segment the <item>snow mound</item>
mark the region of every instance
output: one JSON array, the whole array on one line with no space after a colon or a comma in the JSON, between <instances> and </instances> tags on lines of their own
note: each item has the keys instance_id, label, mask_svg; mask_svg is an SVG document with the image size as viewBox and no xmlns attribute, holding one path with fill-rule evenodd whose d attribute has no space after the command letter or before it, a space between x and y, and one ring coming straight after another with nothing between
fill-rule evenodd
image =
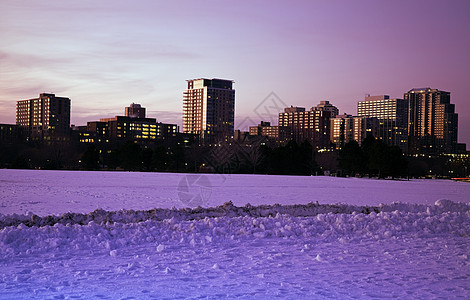
<instances>
[{"instance_id":1,"label":"snow mound","mask_svg":"<svg viewBox=\"0 0 470 300\"><path fill-rule=\"evenodd\" d=\"M470 202L466 203L459 202L455 202L445 199L441 199L436 201L434 205L418 204L413 204L398 202L394 202L391 204L386 205L381 203L378 207L378 210L387 212L394 211L399 210L397 211L420 212L426 212L434 214L448 212L467 212L470 208Z\"/></svg>"}]
</instances>

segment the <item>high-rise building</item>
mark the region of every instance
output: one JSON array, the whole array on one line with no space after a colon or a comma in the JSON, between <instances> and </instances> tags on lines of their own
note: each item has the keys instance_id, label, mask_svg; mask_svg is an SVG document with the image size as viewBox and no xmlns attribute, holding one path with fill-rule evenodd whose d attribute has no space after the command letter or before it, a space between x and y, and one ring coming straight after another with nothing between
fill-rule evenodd
<instances>
[{"instance_id":1,"label":"high-rise building","mask_svg":"<svg viewBox=\"0 0 470 300\"><path fill-rule=\"evenodd\" d=\"M316 107L312 107L310 111L305 111L305 108L301 107L291 107L285 108L284 113L279 113L279 126L291 128L293 138L297 143L301 143L307 140L316 149L324 149L329 147L330 143L330 111L316 109Z\"/></svg>"},{"instance_id":2,"label":"high-rise building","mask_svg":"<svg viewBox=\"0 0 470 300\"><path fill-rule=\"evenodd\" d=\"M135 118L145 118L146 116L146 109L139 104L133 103L131 103L129 107L125 107L125 116Z\"/></svg>"},{"instance_id":3,"label":"high-rise building","mask_svg":"<svg viewBox=\"0 0 470 300\"><path fill-rule=\"evenodd\" d=\"M16 110L16 124L20 127L24 129L29 137L37 138L52 137L50 136L61 137L68 135L70 128L70 115L71 101L69 98L61 97L57 97L53 94L41 93L38 98L17 101Z\"/></svg>"},{"instance_id":4,"label":"high-rise building","mask_svg":"<svg viewBox=\"0 0 470 300\"><path fill-rule=\"evenodd\" d=\"M406 153L408 149L408 130L407 126L408 120L408 101L403 99L390 99L388 95L380 95L378 96L367 96L364 101L359 101L357 106L358 116L367 117L376 117L379 121L378 130L375 137L390 145L395 145L400 147Z\"/></svg>"},{"instance_id":5,"label":"high-rise building","mask_svg":"<svg viewBox=\"0 0 470 300\"><path fill-rule=\"evenodd\" d=\"M199 134L202 141L208 143L216 143L233 139L234 125L235 91L233 88L233 80L209 79L202 78L200 79L187 80L187 88L184 92L183 101L183 133Z\"/></svg>"},{"instance_id":6,"label":"high-rise building","mask_svg":"<svg viewBox=\"0 0 470 300\"><path fill-rule=\"evenodd\" d=\"M454 104L450 104L450 93L436 89L426 88L415 88L404 94L404 99L408 101L408 119L409 153L455 153L457 144L458 118Z\"/></svg>"}]
</instances>

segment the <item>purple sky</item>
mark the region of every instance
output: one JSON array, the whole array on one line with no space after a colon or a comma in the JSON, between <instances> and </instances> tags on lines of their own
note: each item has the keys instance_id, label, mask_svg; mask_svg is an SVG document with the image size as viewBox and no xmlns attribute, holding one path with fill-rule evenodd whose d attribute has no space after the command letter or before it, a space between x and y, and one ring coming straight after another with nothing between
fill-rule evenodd
<instances>
[{"instance_id":1,"label":"purple sky","mask_svg":"<svg viewBox=\"0 0 470 300\"><path fill-rule=\"evenodd\" d=\"M83 125L88 121L121 114L131 102L141 103L147 109L149 117L155 117L160 121L181 124L182 106L182 93L186 86L185 80L199 77L234 79L236 92L236 127L258 124L260 111L276 112L264 100L272 91L287 105L311 107L326 99L345 113L356 114L356 103L367 95L385 94L402 99L404 92L416 87L431 87L451 92L451 100L459 114L459 142L470 144L470 97L467 91L470 80L470 0L436 1L386 0L356 1L150 1L37 1L1 0L0 7L0 123L15 123L15 101L36 97L43 91L72 98L72 124Z\"/></svg>"}]
</instances>

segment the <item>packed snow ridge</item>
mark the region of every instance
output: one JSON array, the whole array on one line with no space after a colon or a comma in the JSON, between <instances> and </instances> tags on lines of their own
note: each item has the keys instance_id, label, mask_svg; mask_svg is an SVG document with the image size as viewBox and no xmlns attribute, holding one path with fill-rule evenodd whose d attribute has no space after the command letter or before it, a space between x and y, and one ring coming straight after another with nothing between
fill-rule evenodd
<instances>
[{"instance_id":1,"label":"packed snow ridge","mask_svg":"<svg viewBox=\"0 0 470 300\"><path fill-rule=\"evenodd\" d=\"M201 208L176 210L126 211L108 212L100 210L85 215L68 213L58 217L50 216L44 218L19 215L1 216L3 227L0 231L0 255L11 255L35 251L48 251L56 248L101 249L112 255L123 246L151 243L164 247L175 244L185 244L192 246L216 242L225 242L249 239L280 238L319 238L323 240L342 240L370 238L379 239L406 236L426 237L440 235L466 237L470 237L470 203L456 203L446 200L439 200L432 206L397 203L372 208L343 205L320 205L316 204L283 206L279 205L235 207L230 203L214 208ZM16 224L19 220L20 224L15 226L6 226L6 224ZM48 222L55 222L54 226L44 225Z\"/></svg>"},{"instance_id":2,"label":"packed snow ridge","mask_svg":"<svg viewBox=\"0 0 470 300\"><path fill-rule=\"evenodd\" d=\"M109 223L135 223L150 220L156 220L161 221L167 219L172 219L180 221L185 220L195 220L207 218L224 217L241 217L245 216L254 217L273 217L278 214L299 217L315 216L322 213L362 213L379 212L379 207L356 206L343 204L333 205L321 205L317 203L311 203L304 205L278 205L280 204L268 205L252 206L248 204L243 207L235 207L231 201L220 206L207 208L199 207L195 208L171 209L161 209L157 208L149 210L130 210L106 211L102 209L98 209L88 214L74 213L65 213L61 215L52 215L41 217L31 213L23 215L14 214L5 216L0 214L0 228L23 224L29 227L34 226L52 226L58 223L64 225L69 224L73 225L76 224L85 225L92 221L98 224Z\"/></svg>"},{"instance_id":3,"label":"packed snow ridge","mask_svg":"<svg viewBox=\"0 0 470 300\"><path fill-rule=\"evenodd\" d=\"M456 212L468 212L470 203L457 203L447 200L437 200L434 206L430 206L422 204L412 204L396 202L389 205L369 206L358 206L343 204L327 204L321 205L317 202L304 205L278 205L280 204L253 206L248 204L243 207L234 206L231 201L220 206L207 208L199 207L193 209L189 208L177 209L161 209L157 208L149 210L130 210L108 211L98 209L87 214L67 212L61 215L51 215L42 217L31 213L23 215L14 214L10 215L0 215L0 228L23 224L29 227L53 226L57 224L68 225L85 225L93 222L97 224L114 223L135 223L153 220L160 221L170 219L177 221L196 220L207 218L230 217L274 217L280 215L295 217L305 217L316 216L320 214L364 214L399 211L416 213L421 212L431 213Z\"/></svg>"}]
</instances>

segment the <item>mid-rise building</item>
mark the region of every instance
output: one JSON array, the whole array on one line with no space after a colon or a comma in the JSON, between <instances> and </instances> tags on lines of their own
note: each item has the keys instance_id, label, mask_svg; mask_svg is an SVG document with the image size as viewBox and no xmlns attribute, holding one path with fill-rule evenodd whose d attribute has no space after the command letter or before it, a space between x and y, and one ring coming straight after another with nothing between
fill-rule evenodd
<instances>
[{"instance_id":1,"label":"mid-rise building","mask_svg":"<svg viewBox=\"0 0 470 300\"><path fill-rule=\"evenodd\" d=\"M357 141L360 146L364 139L369 135L376 136L379 129L379 121L376 117L372 117L354 116L346 114L342 114L331 120L331 132L330 136L331 142L335 145L336 149L342 149L347 142L353 141Z\"/></svg>"},{"instance_id":2,"label":"mid-rise building","mask_svg":"<svg viewBox=\"0 0 470 300\"><path fill-rule=\"evenodd\" d=\"M110 140L108 126L108 122L93 121L89 122L88 121L86 126L77 126L74 128L72 127L73 133L75 130L75 135L78 135L79 142L84 143L105 143L103 144L109 143Z\"/></svg>"},{"instance_id":3,"label":"mid-rise building","mask_svg":"<svg viewBox=\"0 0 470 300\"><path fill-rule=\"evenodd\" d=\"M146 116L146 109L139 104L133 103L131 103L129 107L125 107L125 116L135 118L145 118Z\"/></svg>"},{"instance_id":4,"label":"mid-rise building","mask_svg":"<svg viewBox=\"0 0 470 300\"><path fill-rule=\"evenodd\" d=\"M257 126L253 126L249 127L249 134L253 136L265 136L276 144L280 145L284 145L288 143L292 138L292 132L290 127L286 126L271 126L269 122L260 121L262 122Z\"/></svg>"},{"instance_id":5,"label":"mid-rise building","mask_svg":"<svg viewBox=\"0 0 470 300\"><path fill-rule=\"evenodd\" d=\"M60 137L64 137L69 134L70 126L70 115L71 101L69 98L61 97L56 97L55 94L41 93L38 98L17 101L16 110L16 124L23 129L24 129L28 137L37 138Z\"/></svg>"},{"instance_id":6,"label":"mid-rise building","mask_svg":"<svg viewBox=\"0 0 470 300\"><path fill-rule=\"evenodd\" d=\"M112 118L102 118L98 121L87 122L86 129L79 134L81 143L104 143L125 141L129 140L144 144L151 144L155 142L177 142L177 136L179 132L178 124L167 124L159 122L154 118L145 118L145 109L138 104L132 103L130 107L125 108L126 116L116 116Z\"/></svg>"},{"instance_id":7,"label":"mid-rise building","mask_svg":"<svg viewBox=\"0 0 470 300\"><path fill-rule=\"evenodd\" d=\"M358 101L357 112L360 117L373 117L379 119L379 124L378 129L374 137L381 140L390 145L395 145L400 147L404 152L408 152L408 101L403 99L392 99L387 95L381 95L377 96L367 96L364 101Z\"/></svg>"},{"instance_id":8,"label":"mid-rise building","mask_svg":"<svg viewBox=\"0 0 470 300\"><path fill-rule=\"evenodd\" d=\"M346 143L350 142L350 141L354 140L354 127L353 116L348 114L341 114L343 115L338 115L334 118L330 119L331 125L330 138L331 142L335 145L336 149L342 149Z\"/></svg>"},{"instance_id":9,"label":"mid-rise building","mask_svg":"<svg viewBox=\"0 0 470 300\"><path fill-rule=\"evenodd\" d=\"M305 111L305 108L301 107L292 107L285 108L284 112L279 114L279 126L291 128L293 138L297 143L301 143L307 140L316 149L325 149L330 147L330 111L317 109L313 106L310 111Z\"/></svg>"},{"instance_id":10,"label":"mid-rise building","mask_svg":"<svg viewBox=\"0 0 470 300\"><path fill-rule=\"evenodd\" d=\"M233 88L233 80L209 79L202 78L200 79L187 80L187 88L184 92L183 101L183 133L198 134L204 143L219 143L233 138L234 126L235 91Z\"/></svg>"},{"instance_id":11,"label":"mid-rise building","mask_svg":"<svg viewBox=\"0 0 470 300\"><path fill-rule=\"evenodd\" d=\"M116 116L113 118L108 118L100 119L100 124L107 123L108 138L112 140L132 140L146 142L144 141L166 140L170 138L176 138L178 131L178 126L175 124L158 123L155 118L136 118L124 116ZM104 126L100 125L98 130L104 131ZM89 124L91 129L94 125Z\"/></svg>"},{"instance_id":12,"label":"mid-rise building","mask_svg":"<svg viewBox=\"0 0 470 300\"><path fill-rule=\"evenodd\" d=\"M409 152L413 154L422 153L455 153L457 145L458 119L454 104L450 104L450 93L436 89L426 88L415 88L404 94L404 99L408 101L408 123L409 145Z\"/></svg>"}]
</instances>

